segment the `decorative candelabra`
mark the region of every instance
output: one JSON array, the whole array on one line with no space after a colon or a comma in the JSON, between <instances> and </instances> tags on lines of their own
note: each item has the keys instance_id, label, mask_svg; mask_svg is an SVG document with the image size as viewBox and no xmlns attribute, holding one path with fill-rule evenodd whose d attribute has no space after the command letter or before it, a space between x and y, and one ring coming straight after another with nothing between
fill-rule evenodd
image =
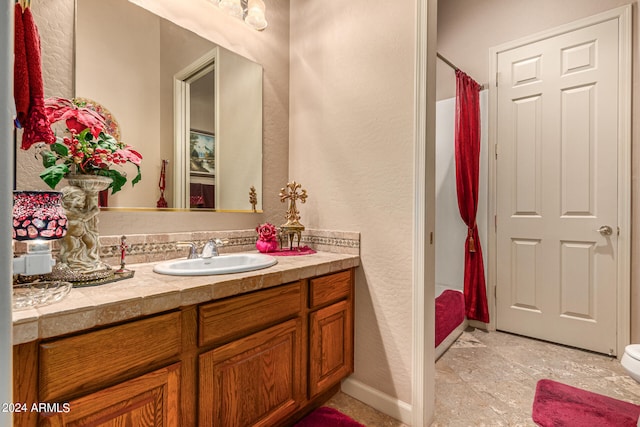
<instances>
[{"instance_id":1,"label":"decorative candelabra","mask_svg":"<svg viewBox=\"0 0 640 427\"><path fill-rule=\"evenodd\" d=\"M301 233L306 228L299 222L300 214L297 209L296 202L299 199L301 203L305 203L308 196L307 195L306 189L302 189L300 184L294 181L287 184L286 188L281 188L279 195L281 203L289 199L289 207L285 215L287 222L280 226L281 233L287 235L289 241L290 249L293 250L294 238L297 237L297 247L300 248Z\"/></svg>"},{"instance_id":2,"label":"decorative candelabra","mask_svg":"<svg viewBox=\"0 0 640 427\"><path fill-rule=\"evenodd\" d=\"M250 187L249 196L249 201L252 206L252 211L255 212L256 212L257 199L257 192L254 186L252 186Z\"/></svg>"}]
</instances>

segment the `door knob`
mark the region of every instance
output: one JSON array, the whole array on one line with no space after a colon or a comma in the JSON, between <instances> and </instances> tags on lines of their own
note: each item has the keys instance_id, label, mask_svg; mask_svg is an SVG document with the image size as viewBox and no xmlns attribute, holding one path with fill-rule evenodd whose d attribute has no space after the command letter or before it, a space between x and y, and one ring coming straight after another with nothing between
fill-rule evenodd
<instances>
[{"instance_id":1,"label":"door knob","mask_svg":"<svg viewBox=\"0 0 640 427\"><path fill-rule=\"evenodd\" d=\"M613 230L611 226L605 225L603 226L602 226L597 230L601 235L606 236L612 235Z\"/></svg>"}]
</instances>

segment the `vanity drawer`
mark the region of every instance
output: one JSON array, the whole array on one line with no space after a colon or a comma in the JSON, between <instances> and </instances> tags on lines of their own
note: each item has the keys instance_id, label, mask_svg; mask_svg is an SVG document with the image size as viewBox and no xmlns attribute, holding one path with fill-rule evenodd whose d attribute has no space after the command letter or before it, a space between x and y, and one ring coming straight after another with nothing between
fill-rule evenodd
<instances>
[{"instance_id":1,"label":"vanity drawer","mask_svg":"<svg viewBox=\"0 0 640 427\"><path fill-rule=\"evenodd\" d=\"M52 401L96 390L119 381L158 367L163 363L177 358L181 350L181 328L180 313L174 312L96 331L40 344L40 375L39 398L44 401Z\"/></svg>"},{"instance_id":2,"label":"vanity drawer","mask_svg":"<svg viewBox=\"0 0 640 427\"><path fill-rule=\"evenodd\" d=\"M352 270L345 271L316 278L310 280L310 308L314 308L349 297L352 287Z\"/></svg>"},{"instance_id":3,"label":"vanity drawer","mask_svg":"<svg viewBox=\"0 0 640 427\"><path fill-rule=\"evenodd\" d=\"M291 284L276 287L244 295L229 298L199 306L199 319L198 344L201 346L224 343L260 330L279 322L299 315L303 306L303 298L302 285L299 281Z\"/></svg>"}]
</instances>

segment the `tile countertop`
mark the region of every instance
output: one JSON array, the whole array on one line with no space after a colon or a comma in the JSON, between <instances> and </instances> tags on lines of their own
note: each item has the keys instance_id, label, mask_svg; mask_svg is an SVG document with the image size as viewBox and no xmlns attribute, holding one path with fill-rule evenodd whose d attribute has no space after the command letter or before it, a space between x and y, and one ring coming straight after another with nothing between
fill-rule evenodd
<instances>
[{"instance_id":1,"label":"tile countertop","mask_svg":"<svg viewBox=\"0 0 640 427\"><path fill-rule=\"evenodd\" d=\"M339 271L359 265L359 256L326 252L318 252L314 255L277 257L278 263L271 267L250 272L207 276L172 276L153 273L152 268L156 263L133 264L126 267L136 271L133 278L94 287L73 288L65 299L53 304L33 309L13 311L13 345L20 344L40 339L44 339L170 310L286 283Z\"/></svg>"}]
</instances>

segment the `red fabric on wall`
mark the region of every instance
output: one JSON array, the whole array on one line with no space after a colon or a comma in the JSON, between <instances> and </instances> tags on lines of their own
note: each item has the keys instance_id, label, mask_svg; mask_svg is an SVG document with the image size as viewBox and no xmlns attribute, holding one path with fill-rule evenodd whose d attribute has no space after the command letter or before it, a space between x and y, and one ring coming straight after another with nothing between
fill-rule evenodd
<instances>
[{"instance_id":1,"label":"red fabric on wall","mask_svg":"<svg viewBox=\"0 0 640 427\"><path fill-rule=\"evenodd\" d=\"M29 81L27 60L25 51L24 32L24 28L22 18L22 6L16 2L14 11L15 15L14 40L14 96L16 107L16 114L19 127L23 127L27 116L29 105Z\"/></svg>"},{"instance_id":2,"label":"red fabric on wall","mask_svg":"<svg viewBox=\"0 0 640 427\"><path fill-rule=\"evenodd\" d=\"M51 125L44 109L44 87L42 73L40 39L35 21L30 8L26 8L22 14L24 30L24 44L28 70L29 92L29 109L27 117L23 125L24 131L21 147L26 150L33 144L39 142L44 142L48 144L53 144L56 140L55 135L51 129Z\"/></svg>"},{"instance_id":3,"label":"red fabric on wall","mask_svg":"<svg viewBox=\"0 0 640 427\"><path fill-rule=\"evenodd\" d=\"M465 248L464 289L466 314L468 318L488 323L489 319L482 252L476 222L476 216L478 201L480 142L480 120L479 97L480 85L460 70L456 70L456 107L455 130L455 154L457 195L460 214L468 229Z\"/></svg>"}]
</instances>

